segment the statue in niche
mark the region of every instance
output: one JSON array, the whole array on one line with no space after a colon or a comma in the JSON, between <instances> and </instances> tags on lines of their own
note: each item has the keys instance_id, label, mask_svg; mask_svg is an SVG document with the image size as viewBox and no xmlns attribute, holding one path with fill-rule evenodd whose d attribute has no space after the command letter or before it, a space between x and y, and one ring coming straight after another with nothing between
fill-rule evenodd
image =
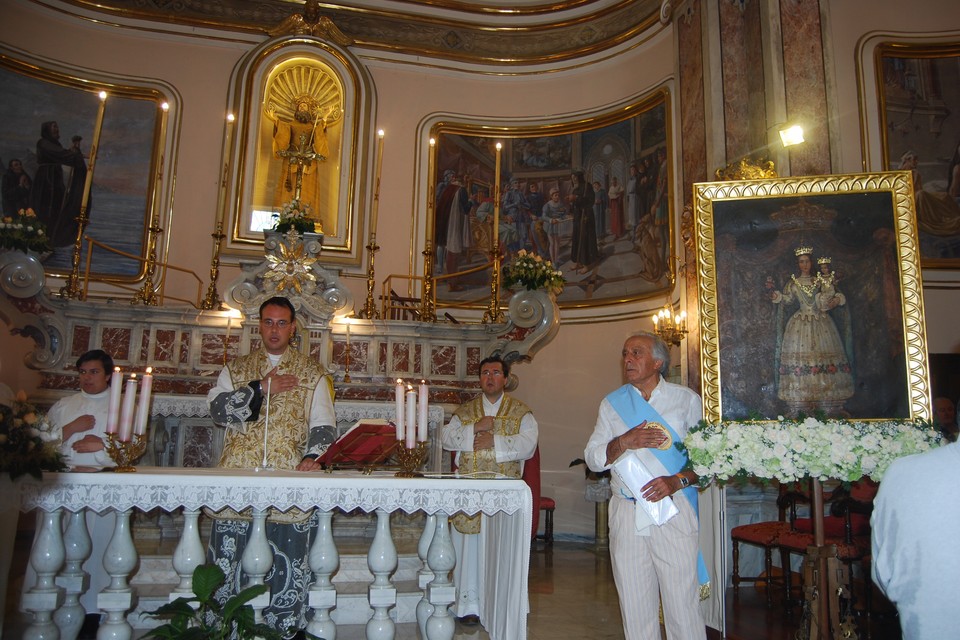
<instances>
[{"instance_id":1,"label":"statue in niche","mask_svg":"<svg viewBox=\"0 0 960 640\"><path fill-rule=\"evenodd\" d=\"M310 206L316 220L327 226L333 213L328 200L332 170L324 170L327 160L332 157L327 129L342 118L342 94L339 82L330 72L320 65L304 61L296 64L288 65L270 78L265 95L264 115L272 124L271 138L273 166L269 171L273 190L264 194L273 208L282 208L284 204L295 200Z\"/></svg>"}]
</instances>

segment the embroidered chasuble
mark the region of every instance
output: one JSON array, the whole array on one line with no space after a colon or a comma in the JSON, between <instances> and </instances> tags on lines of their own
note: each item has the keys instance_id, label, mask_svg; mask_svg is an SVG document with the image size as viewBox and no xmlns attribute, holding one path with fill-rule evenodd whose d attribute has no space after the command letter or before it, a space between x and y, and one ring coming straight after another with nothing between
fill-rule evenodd
<instances>
[{"instance_id":1,"label":"embroidered chasuble","mask_svg":"<svg viewBox=\"0 0 960 640\"><path fill-rule=\"evenodd\" d=\"M309 411L314 393L332 393L331 384L324 369L320 363L288 348L283 354L278 365L278 373L296 375L299 379L298 388L270 396L270 417L266 456L268 464L279 469L293 469L299 464L307 450L309 427ZM227 429L219 466L226 468L252 468L260 466L263 462L267 407L266 389L262 389L264 395L257 419L245 423L245 430ZM261 349L254 353L238 357L226 367L236 388L245 387L250 381L262 379L272 368L265 352Z\"/></svg>"},{"instance_id":2,"label":"embroidered chasuble","mask_svg":"<svg viewBox=\"0 0 960 640\"><path fill-rule=\"evenodd\" d=\"M517 461L497 462L495 448L476 451L462 451L460 455L458 472L465 475L480 473L496 473L517 479L521 478L521 462ZM522 418L531 411L524 403L504 393L497 415L494 418L493 434L503 436L513 436L519 433ZM481 395L460 406L454 413L460 420L463 425L473 425L485 416L483 408L483 396ZM452 522L458 531L465 534L476 534L480 532L480 513L470 516L460 513L452 517Z\"/></svg>"}]
</instances>

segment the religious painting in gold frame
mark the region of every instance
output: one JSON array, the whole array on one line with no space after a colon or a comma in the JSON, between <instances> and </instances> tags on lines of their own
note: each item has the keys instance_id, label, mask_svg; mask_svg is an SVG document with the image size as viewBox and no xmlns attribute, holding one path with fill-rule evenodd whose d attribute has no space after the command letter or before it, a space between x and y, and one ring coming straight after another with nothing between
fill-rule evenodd
<instances>
[{"instance_id":1,"label":"religious painting in gold frame","mask_svg":"<svg viewBox=\"0 0 960 640\"><path fill-rule=\"evenodd\" d=\"M86 210L89 220L83 234L116 250L145 259L147 252L147 235L152 212L156 209L159 223L166 227L167 221L160 216L162 195L157 167L162 158L161 131L163 94L156 88L119 83L107 77L83 76L70 70L49 68L34 61L0 52L0 83L6 96L0 103L0 122L5 123L0 150L5 172L14 160L19 160L30 184L20 202L5 201L3 215L10 216L9 208L31 207L46 224L48 237L56 238L54 250L43 259L44 269L51 276L67 276L71 271L76 235L76 225L97 114L100 106L99 91L107 92L96 163ZM91 279L123 283L138 282L145 274L145 263L95 246L90 261ZM84 159L82 165L51 162L50 158L67 158L75 137ZM58 123L59 138L54 139L41 125L46 122ZM87 264L87 244L83 242L80 265ZM46 140L40 157L40 139Z\"/></svg>"},{"instance_id":2,"label":"religious painting in gold frame","mask_svg":"<svg viewBox=\"0 0 960 640\"><path fill-rule=\"evenodd\" d=\"M670 96L665 89L637 103L602 116L570 123L530 126L495 126L440 121L430 131L436 142L430 179L435 188L427 234L433 246L438 305L483 307L489 300L491 247L493 235L496 144L501 143L499 244L505 265L522 249L552 261L568 282L557 301L563 308L599 306L665 295L673 278L671 252L674 241ZM582 217L574 209L578 204L572 201L572 174L581 170L592 191L599 182L602 198L591 197ZM647 176L635 192L636 211L629 208L625 191L631 181L631 165L636 165L637 176ZM545 211L552 190L556 190L560 206ZM619 188L612 207L610 196L614 180ZM572 252L576 245L584 248L579 262Z\"/></svg>"},{"instance_id":3,"label":"religious painting in gold frame","mask_svg":"<svg viewBox=\"0 0 960 640\"><path fill-rule=\"evenodd\" d=\"M960 113L960 42L939 44L884 43L875 48L874 58L884 168L888 170L908 170L913 177L918 224L919 249L923 265L927 267L960 269L960 122L955 114Z\"/></svg>"},{"instance_id":4,"label":"religious painting in gold frame","mask_svg":"<svg viewBox=\"0 0 960 640\"><path fill-rule=\"evenodd\" d=\"M929 381L916 222L908 172L864 174L700 183L694 185L695 227L698 262L701 367L705 416L710 420L825 414L860 419L905 419L929 416Z\"/></svg>"},{"instance_id":5,"label":"religious painting in gold frame","mask_svg":"<svg viewBox=\"0 0 960 640\"><path fill-rule=\"evenodd\" d=\"M282 209L297 199L305 206L316 231L324 234L324 261L357 261L355 243L365 196L356 186L370 158L360 140L372 139L372 83L363 68L350 52L335 44L310 37L292 36L269 40L245 56L231 77L231 114L236 120L224 124L224 185L218 206L225 230L229 228L226 252L260 254L264 229L271 229Z\"/></svg>"}]
</instances>

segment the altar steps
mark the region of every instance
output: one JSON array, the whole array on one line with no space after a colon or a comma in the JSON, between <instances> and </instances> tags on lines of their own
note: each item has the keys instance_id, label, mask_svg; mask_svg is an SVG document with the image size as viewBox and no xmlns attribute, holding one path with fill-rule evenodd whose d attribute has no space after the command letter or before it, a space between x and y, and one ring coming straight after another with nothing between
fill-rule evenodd
<instances>
[{"instance_id":1,"label":"altar steps","mask_svg":"<svg viewBox=\"0 0 960 640\"><path fill-rule=\"evenodd\" d=\"M145 629L157 626L159 622L142 614L156 609L169 600L169 594L180 582L173 568L171 553L152 550L140 550L140 568L130 581L139 597L138 605L128 616L129 623L136 629ZM337 590L337 606L331 613L331 617L337 625L364 625L374 613L368 602L367 589L373 578L367 566L366 553L351 552L340 554L340 568L332 580ZM407 623L416 622L416 608L422 596L422 592L418 587L418 573L421 567L421 562L415 551L398 549L398 567L391 579L397 590L397 605L390 610L390 616L396 623ZM360 545L346 544L346 548Z\"/></svg>"}]
</instances>

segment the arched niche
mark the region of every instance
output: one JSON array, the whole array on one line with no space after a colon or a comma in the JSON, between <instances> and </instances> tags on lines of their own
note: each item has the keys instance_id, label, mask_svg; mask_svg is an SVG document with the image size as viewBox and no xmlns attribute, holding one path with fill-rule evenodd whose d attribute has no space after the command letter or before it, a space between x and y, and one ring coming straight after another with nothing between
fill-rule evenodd
<instances>
[{"instance_id":1,"label":"arched niche","mask_svg":"<svg viewBox=\"0 0 960 640\"><path fill-rule=\"evenodd\" d=\"M371 77L355 56L340 46L312 36L289 36L268 40L246 55L237 65L231 78L223 144L223 181L218 205L222 231L227 236L223 252L234 255L262 256L263 233L257 227L272 224L271 215L295 198L298 154L306 154L300 181L301 201L311 205L311 217L322 221L324 236L323 262L360 264L364 213L368 209L374 133L375 93ZM321 161L316 155L324 150L316 141L325 136L328 153Z\"/></svg>"}]
</instances>

